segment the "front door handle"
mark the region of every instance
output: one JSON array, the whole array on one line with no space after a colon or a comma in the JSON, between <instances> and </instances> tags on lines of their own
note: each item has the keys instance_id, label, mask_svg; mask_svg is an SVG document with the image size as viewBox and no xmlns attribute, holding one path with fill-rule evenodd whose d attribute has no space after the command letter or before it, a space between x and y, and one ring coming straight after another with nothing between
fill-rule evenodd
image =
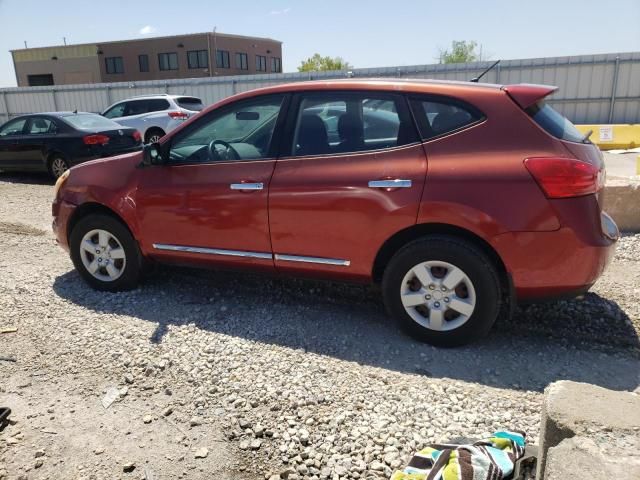
<instances>
[{"instance_id":1,"label":"front door handle","mask_svg":"<svg viewBox=\"0 0 640 480\"><path fill-rule=\"evenodd\" d=\"M391 179L387 180L372 180L368 182L368 188L384 188L386 189L391 188L411 188L412 184L412 180L400 179Z\"/></svg>"},{"instance_id":2,"label":"front door handle","mask_svg":"<svg viewBox=\"0 0 640 480\"><path fill-rule=\"evenodd\" d=\"M230 184L230 189L233 190L241 190L250 191L259 190L263 190L264 187L263 183L257 183L234 183Z\"/></svg>"}]
</instances>

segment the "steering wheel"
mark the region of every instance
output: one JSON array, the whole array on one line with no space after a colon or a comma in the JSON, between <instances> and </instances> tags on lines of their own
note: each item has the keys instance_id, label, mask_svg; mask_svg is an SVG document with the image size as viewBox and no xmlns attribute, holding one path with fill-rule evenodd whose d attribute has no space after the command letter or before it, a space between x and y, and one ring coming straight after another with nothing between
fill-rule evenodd
<instances>
[{"instance_id":1,"label":"steering wheel","mask_svg":"<svg viewBox=\"0 0 640 480\"><path fill-rule=\"evenodd\" d=\"M216 139L211 142L208 147L209 156L215 160L237 160L240 158L237 151L226 141ZM223 158L217 148L216 149L217 145L221 145L226 148L226 153L225 158Z\"/></svg>"}]
</instances>

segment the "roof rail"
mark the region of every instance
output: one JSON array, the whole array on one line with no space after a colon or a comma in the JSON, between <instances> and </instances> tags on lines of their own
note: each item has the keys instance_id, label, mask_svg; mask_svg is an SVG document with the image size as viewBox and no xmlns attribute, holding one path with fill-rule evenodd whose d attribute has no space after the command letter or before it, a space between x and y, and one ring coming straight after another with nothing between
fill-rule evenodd
<instances>
[{"instance_id":1,"label":"roof rail","mask_svg":"<svg viewBox=\"0 0 640 480\"><path fill-rule=\"evenodd\" d=\"M146 94L137 95L133 96L128 98L136 98L154 96L172 96L171 94L165 93L150 93Z\"/></svg>"}]
</instances>

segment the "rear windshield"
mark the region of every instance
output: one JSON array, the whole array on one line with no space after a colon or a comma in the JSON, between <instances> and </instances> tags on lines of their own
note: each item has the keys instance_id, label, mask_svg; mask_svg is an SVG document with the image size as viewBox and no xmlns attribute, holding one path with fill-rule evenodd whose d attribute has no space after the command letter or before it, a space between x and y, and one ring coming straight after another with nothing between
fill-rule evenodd
<instances>
[{"instance_id":1,"label":"rear windshield","mask_svg":"<svg viewBox=\"0 0 640 480\"><path fill-rule=\"evenodd\" d=\"M527 112L539 126L550 134L559 139L572 142L584 143L589 141L585 137L568 119L544 102L538 102L526 110Z\"/></svg>"},{"instance_id":2,"label":"rear windshield","mask_svg":"<svg viewBox=\"0 0 640 480\"><path fill-rule=\"evenodd\" d=\"M176 103L182 108L193 111L201 111L204 107L203 103L199 98L193 97L180 97L176 99Z\"/></svg>"},{"instance_id":3,"label":"rear windshield","mask_svg":"<svg viewBox=\"0 0 640 480\"><path fill-rule=\"evenodd\" d=\"M84 130L104 130L121 128L123 127L113 121L96 114L88 113L80 113L71 115L63 116L62 119L77 129Z\"/></svg>"}]
</instances>

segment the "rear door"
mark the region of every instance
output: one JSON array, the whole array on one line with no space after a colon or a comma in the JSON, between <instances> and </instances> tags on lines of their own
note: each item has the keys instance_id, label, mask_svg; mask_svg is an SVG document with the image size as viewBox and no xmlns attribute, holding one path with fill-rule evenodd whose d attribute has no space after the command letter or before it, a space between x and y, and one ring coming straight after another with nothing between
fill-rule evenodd
<instances>
[{"instance_id":1,"label":"rear door","mask_svg":"<svg viewBox=\"0 0 640 480\"><path fill-rule=\"evenodd\" d=\"M23 117L9 121L0 128L0 169L5 168L21 168L23 164L23 153L21 150L21 145L28 121L28 117Z\"/></svg>"},{"instance_id":2,"label":"rear door","mask_svg":"<svg viewBox=\"0 0 640 480\"><path fill-rule=\"evenodd\" d=\"M426 158L403 95L369 91L303 93L296 96L284 139L283 154L278 160L270 188L269 209L271 236L276 266L279 270L300 273L311 271L365 280L370 277L375 256L384 242L396 232L415 224L427 168Z\"/></svg>"}]
</instances>

